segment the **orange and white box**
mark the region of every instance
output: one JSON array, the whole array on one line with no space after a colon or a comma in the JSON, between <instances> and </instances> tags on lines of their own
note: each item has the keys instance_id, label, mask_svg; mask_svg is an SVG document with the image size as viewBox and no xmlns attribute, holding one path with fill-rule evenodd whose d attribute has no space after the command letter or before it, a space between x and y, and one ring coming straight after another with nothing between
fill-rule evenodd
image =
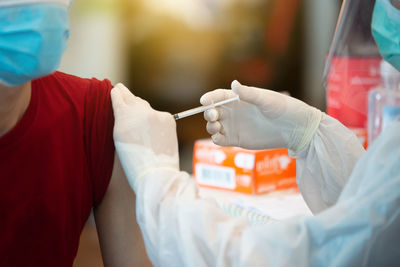
<instances>
[{"instance_id":1,"label":"orange and white box","mask_svg":"<svg viewBox=\"0 0 400 267\"><path fill-rule=\"evenodd\" d=\"M297 188L296 179L296 164L295 159L289 157L287 149L252 150L248 150L236 147L223 147L213 144L210 139L203 139L195 142L193 158L193 172L195 180L199 186L251 194L259 194L282 189Z\"/></svg>"}]
</instances>

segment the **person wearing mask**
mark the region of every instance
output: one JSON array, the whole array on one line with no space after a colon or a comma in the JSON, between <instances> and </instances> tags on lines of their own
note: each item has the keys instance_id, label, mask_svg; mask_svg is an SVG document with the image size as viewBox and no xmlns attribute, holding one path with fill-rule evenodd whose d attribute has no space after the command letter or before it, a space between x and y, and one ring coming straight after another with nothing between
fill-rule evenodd
<instances>
[{"instance_id":1,"label":"person wearing mask","mask_svg":"<svg viewBox=\"0 0 400 267\"><path fill-rule=\"evenodd\" d=\"M133 211L134 199L114 150L112 135L114 120L110 96L112 85L108 80L84 79L56 71L66 46L69 32L68 11L72 0L0 0L0 7L0 266L72 266L78 249L81 232L93 208L105 266L132 266L137 262L143 266L145 257L138 259L132 250L140 251L141 238Z\"/></svg>"},{"instance_id":2,"label":"person wearing mask","mask_svg":"<svg viewBox=\"0 0 400 267\"><path fill-rule=\"evenodd\" d=\"M207 121L207 130L216 144L226 146L238 146L248 149L262 149L286 147L297 160L297 182L301 193L314 215L279 221L268 221L263 224L253 224L244 216L235 217L225 212L215 200L202 198L194 181L187 173L179 171L178 153L175 121L169 113L155 111L147 102L133 95L122 84L118 84L111 92L115 117L114 136L117 151L129 182L137 197L136 209L137 217L145 242L149 258L155 266L397 266L400 260L400 245L398 241L400 234L400 122L396 121L386 128L366 152L353 133L335 119L296 99L268 90L245 86L234 80L231 91L219 89L202 95L201 102L205 106L238 95L240 100L205 112L204 116ZM372 25L373 33L382 56L400 71L400 11L391 0L376 0Z\"/></svg>"}]
</instances>

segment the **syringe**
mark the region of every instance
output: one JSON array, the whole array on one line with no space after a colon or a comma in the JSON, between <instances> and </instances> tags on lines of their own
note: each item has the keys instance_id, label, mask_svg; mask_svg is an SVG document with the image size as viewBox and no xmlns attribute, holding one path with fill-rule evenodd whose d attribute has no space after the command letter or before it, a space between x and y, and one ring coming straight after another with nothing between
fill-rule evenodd
<instances>
[{"instance_id":1,"label":"syringe","mask_svg":"<svg viewBox=\"0 0 400 267\"><path fill-rule=\"evenodd\" d=\"M239 96L237 96L232 98L223 100L219 102L211 104L206 106L202 106L184 111L173 115L174 119L177 120L186 117L203 112L209 109L219 106L235 101L239 100Z\"/></svg>"}]
</instances>

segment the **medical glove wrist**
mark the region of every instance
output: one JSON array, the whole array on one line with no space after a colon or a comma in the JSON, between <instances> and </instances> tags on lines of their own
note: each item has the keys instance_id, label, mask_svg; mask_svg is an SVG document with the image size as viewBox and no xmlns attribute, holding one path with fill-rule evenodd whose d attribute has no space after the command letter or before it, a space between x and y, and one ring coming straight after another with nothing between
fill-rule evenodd
<instances>
[{"instance_id":1,"label":"medical glove wrist","mask_svg":"<svg viewBox=\"0 0 400 267\"><path fill-rule=\"evenodd\" d=\"M161 169L179 170L179 162L178 145L176 131L176 124L171 114L164 112L159 112L151 108L149 103L133 95L123 84L118 84L111 90L111 96L115 118L114 135L115 147L128 180L135 193L141 180L150 172Z\"/></svg>"},{"instance_id":2,"label":"medical glove wrist","mask_svg":"<svg viewBox=\"0 0 400 267\"><path fill-rule=\"evenodd\" d=\"M237 146L249 149L258 149L279 148L284 147L296 152L300 151L308 145L313 137L321 119L322 112L312 107L297 99L269 90L245 86L236 81L232 82L232 90L217 89L202 96L200 101L202 105L206 105L239 95L240 101L232 103L206 111L204 116L207 121L207 130L212 136L214 143L225 146Z\"/></svg>"}]
</instances>

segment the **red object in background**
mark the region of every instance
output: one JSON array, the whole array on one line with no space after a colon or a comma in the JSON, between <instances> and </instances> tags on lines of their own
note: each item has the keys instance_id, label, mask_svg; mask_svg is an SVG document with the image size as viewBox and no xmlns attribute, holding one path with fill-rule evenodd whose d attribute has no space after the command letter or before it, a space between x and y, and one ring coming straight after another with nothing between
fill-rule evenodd
<instances>
[{"instance_id":1,"label":"red object in background","mask_svg":"<svg viewBox=\"0 0 400 267\"><path fill-rule=\"evenodd\" d=\"M368 92L372 89L380 84L381 80L379 69L381 60L380 56L368 58L358 57L333 56L331 60L330 71L327 80L327 113L341 122L348 127L361 128L366 128L367 124L368 106Z\"/></svg>"},{"instance_id":2,"label":"red object in background","mask_svg":"<svg viewBox=\"0 0 400 267\"><path fill-rule=\"evenodd\" d=\"M367 149L368 147L368 133L366 128L350 128L350 129L356 136L364 148Z\"/></svg>"},{"instance_id":3,"label":"red object in background","mask_svg":"<svg viewBox=\"0 0 400 267\"><path fill-rule=\"evenodd\" d=\"M299 13L301 5L301 0L277 0L272 3L272 9L268 20L268 24L265 31L265 39L269 50L273 51L272 55L280 57L286 55L290 44L290 40L293 30L296 25L296 19Z\"/></svg>"}]
</instances>

